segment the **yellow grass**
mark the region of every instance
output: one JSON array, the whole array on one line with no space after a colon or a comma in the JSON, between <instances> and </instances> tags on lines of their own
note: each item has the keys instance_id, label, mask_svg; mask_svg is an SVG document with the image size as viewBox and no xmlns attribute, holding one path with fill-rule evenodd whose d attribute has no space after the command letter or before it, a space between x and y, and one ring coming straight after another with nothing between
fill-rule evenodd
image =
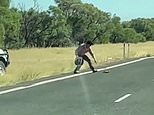
<instances>
[{"instance_id":1,"label":"yellow grass","mask_svg":"<svg viewBox=\"0 0 154 115\"><path fill-rule=\"evenodd\" d=\"M75 66L74 63L74 51L76 47L71 47L73 48L45 48L37 49L39 48L27 49L13 50L9 50L10 58L11 63L7 69L7 71L6 75L0 77L0 86L9 85L13 85L20 82L27 81L44 77L51 75L57 75L63 73L72 72ZM94 66L102 65L115 61L122 60L123 58L123 44L104 44L102 45L94 45L92 48L95 53L98 63L98 65L94 64ZM139 57L150 55L154 55L154 42L148 42L144 43L132 44L130 46L130 52L129 56L130 58ZM83 69L88 68L87 64L83 64L85 65L81 68Z\"/></svg>"}]
</instances>

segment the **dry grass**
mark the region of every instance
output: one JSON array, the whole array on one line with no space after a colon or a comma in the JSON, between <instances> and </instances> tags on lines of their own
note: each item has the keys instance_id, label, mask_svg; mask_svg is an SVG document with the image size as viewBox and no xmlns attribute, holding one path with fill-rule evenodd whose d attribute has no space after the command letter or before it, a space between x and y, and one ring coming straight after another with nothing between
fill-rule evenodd
<instances>
[{"instance_id":1,"label":"dry grass","mask_svg":"<svg viewBox=\"0 0 154 115\"><path fill-rule=\"evenodd\" d=\"M73 48L43 48L39 49L35 48L31 49L9 50L10 58L11 63L7 69L7 73L5 76L1 76L0 78L0 82L1 86L8 85L13 85L17 83L31 80L36 79L50 75L55 75L63 73L71 72L74 68L75 67L73 62L74 60L74 53L75 47L71 47ZM109 62L114 61L122 60L123 58L123 44L106 44L104 45L96 45L92 47L92 48L95 53L98 63L98 65L94 64L94 66L102 65ZM131 44L130 47L130 52L129 56L130 58L146 56L150 55L154 55L154 42L145 42L147 43ZM83 68L87 68L87 67L86 63Z\"/></svg>"}]
</instances>

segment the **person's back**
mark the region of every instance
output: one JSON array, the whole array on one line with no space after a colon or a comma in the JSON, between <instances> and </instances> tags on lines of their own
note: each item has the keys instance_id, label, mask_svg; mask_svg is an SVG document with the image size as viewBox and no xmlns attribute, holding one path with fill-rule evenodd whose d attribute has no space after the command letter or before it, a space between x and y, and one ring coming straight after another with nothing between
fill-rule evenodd
<instances>
[{"instance_id":1,"label":"person's back","mask_svg":"<svg viewBox=\"0 0 154 115\"><path fill-rule=\"evenodd\" d=\"M75 51L75 55L82 56L86 54L86 53L90 51L90 47L86 47L86 44L84 43L80 45Z\"/></svg>"}]
</instances>

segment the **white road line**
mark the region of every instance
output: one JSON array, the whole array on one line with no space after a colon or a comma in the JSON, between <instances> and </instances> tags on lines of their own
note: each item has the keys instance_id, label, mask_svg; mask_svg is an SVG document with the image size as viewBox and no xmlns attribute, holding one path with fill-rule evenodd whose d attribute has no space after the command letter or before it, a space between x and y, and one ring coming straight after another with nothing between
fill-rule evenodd
<instances>
[{"instance_id":1,"label":"white road line","mask_svg":"<svg viewBox=\"0 0 154 115\"><path fill-rule=\"evenodd\" d=\"M113 102L118 103L122 101L132 95L133 94L128 94L124 95L123 97L121 97L115 101Z\"/></svg>"},{"instance_id":2,"label":"white road line","mask_svg":"<svg viewBox=\"0 0 154 115\"><path fill-rule=\"evenodd\" d=\"M1 95L17 91L26 89L38 86L49 83L63 80L68 79L79 76L89 74L92 72L90 71L87 72L76 74L71 75L59 78L57 78L49 80L43 81L37 83L31 84L33 85L23 86L19 87L6 90L2 91L0 91L0 95ZM104 68L98 69L98 71L102 71L108 69L110 69L118 67L123 66L137 62L142 61L146 59L149 59L154 58L154 57L145 57L147 58L142 58L132 61L116 65Z\"/></svg>"},{"instance_id":3,"label":"white road line","mask_svg":"<svg viewBox=\"0 0 154 115\"><path fill-rule=\"evenodd\" d=\"M123 66L134 63L142 61L147 59L151 59L154 58L154 57L147 57L145 58L141 58L133 61L127 62L120 64L119 64L112 66L104 68L99 69L99 71L102 71L106 69L110 69L118 67Z\"/></svg>"},{"instance_id":4,"label":"white road line","mask_svg":"<svg viewBox=\"0 0 154 115\"><path fill-rule=\"evenodd\" d=\"M57 78L49 80L43 81L37 83L31 84L33 85L23 86L19 87L6 90L2 91L0 91L0 95L9 93L21 90L30 88L38 86L49 83L53 82L67 79L82 75L88 74L92 72L90 71L88 72L87 72L76 74L71 75L59 78Z\"/></svg>"}]
</instances>

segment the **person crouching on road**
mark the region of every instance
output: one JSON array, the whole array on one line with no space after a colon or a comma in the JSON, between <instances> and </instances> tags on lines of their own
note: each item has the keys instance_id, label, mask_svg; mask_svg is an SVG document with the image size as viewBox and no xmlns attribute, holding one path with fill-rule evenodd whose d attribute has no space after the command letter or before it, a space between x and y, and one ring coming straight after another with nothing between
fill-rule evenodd
<instances>
[{"instance_id":1,"label":"person crouching on road","mask_svg":"<svg viewBox=\"0 0 154 115\"><path fill-rule=\"evenodd\" d=\"M76 58L75 61L76 66L77 65L74 71L74 74L78 73L80 69L84 62L84 60L87 62L90 68L93 72L97 72L97 70L95 70L90 59L90 58L85 54L89 52L89 53L92 57L93 58L95 63L97 63L94 55L91 49L91 46L94 44L90 41L87 41L87 42L80 45L75 51Z\"/></svg>"}]
</instances>

